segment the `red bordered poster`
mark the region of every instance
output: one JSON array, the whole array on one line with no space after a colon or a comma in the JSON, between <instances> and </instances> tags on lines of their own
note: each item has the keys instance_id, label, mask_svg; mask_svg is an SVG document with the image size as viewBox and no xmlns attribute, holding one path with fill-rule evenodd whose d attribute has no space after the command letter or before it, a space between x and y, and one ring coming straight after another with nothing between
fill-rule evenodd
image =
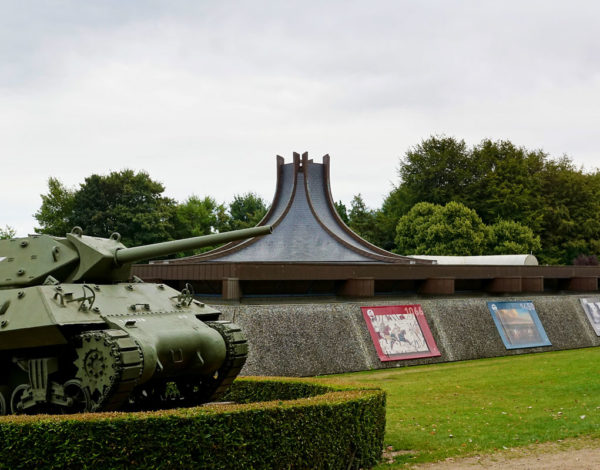
<instances>
[{"instance_id":1,"label":"red bordered poster","mask_svg":"<svg viewBox=\"0 0 600 470\"><path fill-rule=\"evenodd\" d=\"M375 347L380 360L385 361L401 360L440 356L441 355L429 328L420 304L412 305L382 306L361 307L362 312Z\"/></svg>"}]
</instances>

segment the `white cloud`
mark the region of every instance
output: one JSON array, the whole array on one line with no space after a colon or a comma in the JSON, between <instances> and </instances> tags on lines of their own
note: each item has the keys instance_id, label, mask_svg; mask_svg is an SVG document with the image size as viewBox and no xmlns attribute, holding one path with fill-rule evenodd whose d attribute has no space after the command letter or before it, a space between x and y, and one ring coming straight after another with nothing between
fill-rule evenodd
<instances>
[{"instance_id":1,"label":"white cloud","mask_svg":"<svg viewBox=\"0 0 600 470\"><path fill-rule=\"evenodd\" d=\"M143 169L166 185L168 195L181 200L192 194L211 195L224 202L237 193L256 191L269 201L275 189L274 155L308 151L318 162L324 153L332 155L332 182L334 199L348 201L360 191L369 205L378 206L395 181L398 159L408 147L437 132L456 136L474 144L486 137L512 140L515 144L544 149L556 157L566 153L581 165L596 166L595 136L600 122L600 86L596 24L600 9L595 2L414 2L177 2L115 2L87 3L64 1L61 8L41 2L7 3L0 24L0 188L0 225L10 224L22 235L33 230L32 214L39 208L48 176L56 176L69 186L78 185L87 175L125 168Z\"/></svg>"}]
</instances>

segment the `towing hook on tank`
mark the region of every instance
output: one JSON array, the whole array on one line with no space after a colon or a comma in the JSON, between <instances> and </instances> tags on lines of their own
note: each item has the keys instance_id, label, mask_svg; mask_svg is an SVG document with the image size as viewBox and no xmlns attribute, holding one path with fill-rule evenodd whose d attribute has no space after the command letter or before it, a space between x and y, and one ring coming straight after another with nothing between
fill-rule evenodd
<instances>
[{"instance_id":1,"label":"towing hook on tank","mask_svg":"<svg viewBox=\"0 0 600 470\"><path fill-rule=\"evenodd\" d=\"M177 302L176 306L179 307L185 306L186 307L190 306L193 300L194 292L193 286L189 283L186 283L185 288L181 290L180 294L179 294L170 298L176 298Z\"/></svg>"},{"instance_id":2,"label":"towing hook on tank","mask_svg":"<svg viewBox=\"0 0 600 470\"><path fill-rule=\"evenodd\" d=\"M63 293L61 288L55 288L56 291L53 297L55 301L58 297L58 301L61 306L65 306L65 303L77 302L81 302L78 308L78 311L86 311L92 308L95 301L96 295L93 289L87 284L83 284L82 286L83 292L83 296L76 298L72 298L72 293ZM86 295L86 289L89 291L90 295Z\"/></svg>"},{"instance_id":3,"label":"towing hook on tank","mask_svg":"<svg viewBox=\"0 0 600 470\"><path fill-rule=\"evenodd\" d=\"M64 307L65 306L64 295L63 293L57 290L58 291L54 293L53 300L55 300L58 298L59 305Z\"/></svg>"},{"instance_id":4,"label":"towing hook on tank","mask_svg":"<svg viewBox=\"0 0 600 470\"><path fill-rule=\"evenodd\" d=\"M53 259L56 263L57 260L58 262L60 250L58 246L54 246L51 251L52 253Z\"/></svg>"},{"instance_id":5,"label":"towing hook on tank","mask_svg":"<svg viewBox=\"0 0 600 470\"><path fill-rule=\"evenodd\" d=\"M83 234L83 230L80 226L76 226L72 228L71 233L77 236L81 237Z\"/></svg>"}]
</instances>

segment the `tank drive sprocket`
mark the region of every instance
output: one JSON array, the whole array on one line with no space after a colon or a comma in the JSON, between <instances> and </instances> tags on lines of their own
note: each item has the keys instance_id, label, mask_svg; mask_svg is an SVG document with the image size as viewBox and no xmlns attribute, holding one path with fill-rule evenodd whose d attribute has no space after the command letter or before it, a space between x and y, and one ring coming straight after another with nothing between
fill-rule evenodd
<instances>
[{"instance_id":1,"label":"tank drive sprocket","mask_svg":"<svg viewBox=\"0 0 600 470\"><path fill-rule=\"evenodd\" d=\"M248 353L248 343L244 334L239 326L227 320L219 320L217 321L205 321L206 325L218 331L224 339L226 347L226 356L222 365L213 375L207 376L188 378L184 381L178 383L180 391L187 401L197 404L218 400L223 396L242 369L246 361Z\"/></svg>"},{"instance_id":2,"label":"tank drive sprocket","mask_svg":"<svg viewBox=\"0 0 600 470\"><path fill-rule=\"evenodd\" d=\"M74 338L76 359L74 361L77 371L75 377L81 381L82 386L89 394L92 404L92 411L117 409L125 402L136 385L142 372L143 364L142 352L138 344L123 331L119 330L99 330L86 332L78 335Z\"/></svg>"}]
</instances>

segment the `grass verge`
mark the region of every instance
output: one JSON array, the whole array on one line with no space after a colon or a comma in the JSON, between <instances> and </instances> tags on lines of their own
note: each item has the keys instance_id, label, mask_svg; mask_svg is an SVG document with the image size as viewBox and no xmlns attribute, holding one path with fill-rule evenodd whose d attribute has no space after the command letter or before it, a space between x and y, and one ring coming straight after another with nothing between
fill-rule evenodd
<instances>
[{"instance_id":1,"label":"grass verge","mask_svg":"<svg viewBox=\"0 0 600 470\"><path fill-rule=\"evenodd\" d=\"M392 446L394 464L383 463L379 468L399 468L409 463L438 461L450 457L489 453L496 450L583 436L600 438L600 348L586 349L478 360L463 362L355 373L336 376L337 383L374 384L387 391L387 421L385 437L386 446Z\"/></svg>"}]
</instances>

